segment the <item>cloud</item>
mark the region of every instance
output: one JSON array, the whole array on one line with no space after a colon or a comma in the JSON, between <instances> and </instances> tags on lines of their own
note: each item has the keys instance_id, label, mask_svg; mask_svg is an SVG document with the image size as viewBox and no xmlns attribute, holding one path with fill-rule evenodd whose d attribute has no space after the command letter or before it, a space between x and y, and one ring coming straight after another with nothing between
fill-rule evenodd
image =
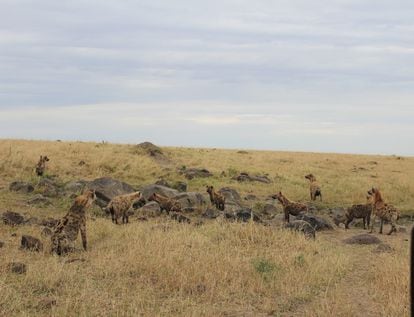
<instances>
[{"instance_id":1,"label":"cloud","mask_svg":"<svg viewBox=\"0 0 414 317\"><path fill-rule=\"evenodd\" d=\"M0 128L1 136L34 136L32 130L41 125L38 137L53 138L57 133L72 138L98 139L112 137L119 141L130 140L135 128L144 136L157 138L161 143L178 145L182 143L215 146L215 141L223 146L269 147L273 144L270 138L283 136L286 140L284 147L332 150L341 142L347 151L359 150L375 152L414 152L408 145L394 140L404 140L413 122L412 101L414 97L414 42L412 37L414 4L408 1L308 1L302 0L273 2L265 0L251 1L213 0L209 2L182 0L172 2L158 1L82 1L58 2L47 0L34 2L26 0L15 1L5 0L0 11L0 109L8 128ZM388 132L384 140L391 140L392 146L355 137L372 131ZM315 136L337 138L337 142L325 140L324 147L315 141ZM211 140L211 128L226 136ZM193 130L193 136L184 135ZM83 131L75 130L77 124Z\"/></svg>"}]
</instances>

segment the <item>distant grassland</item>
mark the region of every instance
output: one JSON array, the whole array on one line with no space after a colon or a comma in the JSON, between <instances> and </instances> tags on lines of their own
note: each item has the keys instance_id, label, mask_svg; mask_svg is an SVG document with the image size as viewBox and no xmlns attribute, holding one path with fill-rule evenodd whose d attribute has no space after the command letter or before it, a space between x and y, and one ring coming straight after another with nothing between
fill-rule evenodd
<instances>
[{"instance_id":1,"label":"distant grassland","mask_svg":"<svg viewBox=\"0 0 414 317\"><path fill-rule=\"evenodd\" d=\"M13 227L0 223L0 240L5 244L0 250L0 316L255 316L409 316L409 234L401 232L390 236L374 234L393 249L390 253L374 253L376 245L345 245L342 240L367 231L354 227L317 233L316 240L305 240L304 236L275 226L265 226L261 224L229 222L219 218L200 225L179 223L163 216L141 221L132 216L128 225L114 225L96 205L87 212L88 252L81 251L80 236L76 242L76 251L67 257L50 255L50 237L41 236L42 226L27 224ZM39 178L34 175L34 168L40 155L49 155L48 175L56 175L63 181L83 179L89 180L106 175L125 181L136 187L154 182L160 178L172 182L180 180L188 183L188 190L205 192L205 185L212 184L217 188L229 186L238 190L241 195L253 194L263 199L281 189L291 199L309 202L308 182L303 176L311 171L321 183L324 201L315 203L318 208L343 206L365 201L366 191L373 185L382 188L386 200L407 213L413 211L414 159L389 156L373 156L255 151L175 148L162 148L165 158L153 158L134 145L103 144L79 142L55 142L0 140L0 215L7 210L19 211L27 218L63 217L74 200L70 196L52 198L52 205L29 205L26 200L34 195L8 191L9 182L16 180L38 182ZM210 178L187 180L176 170L182 166L206 168L215 175ZM45 247L41 253L19 250L22 234L29 234L41 239ZM271 184L237 182L230 178L242 171L252 174L268 174ZM17 275L7 270L9 262L24 262L28 268L25 274ZM43 301L52 299L56 303L50 307L44 307Z\"/></svg>"},{"instance_id":2,"label":"distant grassland","mask_svg":"<svg viewBox=\"0 0 414 317\"><path fill-rule=\"evenodd\" d=\"M336 207L365 202L366 191L373 186L380 187L386 201L395 205L404 213L409 214L414 213L414 157L409 157L286 152L248 150L240 152L236 150L169 147L163 147L162 150L168 161L159 161L151 157L133 145L81 142L58 142L11 140L0 140L0 173L4 187L9 182L17 179L26 180L34 179L34 167L40 155L48 155L51 160L46 173L57 175L64 181L83 179L90 180L98 177L109 176L125 181L136 187L145 184L152 183L161 178L171 181L183 180L187 182L189 191L205 191L206 184L211 184L218 188L230 185L243 195L253 194L263 199L279 190L283 191L290 199L301 201L309 201L308 182L303 176L308 173L313 173L322 186L323 203L316 203L318 207ZM206 168L213 173L214 177L187 180L176 171L181 166ZM240 183L230 178L240 172L247 172L251 174L266 174L273 181L270 185L256 182ZM78 165L81 160L85 162L83 166ZM220 176L224 170L227 176Z\"/></svg>"}]
</instances>

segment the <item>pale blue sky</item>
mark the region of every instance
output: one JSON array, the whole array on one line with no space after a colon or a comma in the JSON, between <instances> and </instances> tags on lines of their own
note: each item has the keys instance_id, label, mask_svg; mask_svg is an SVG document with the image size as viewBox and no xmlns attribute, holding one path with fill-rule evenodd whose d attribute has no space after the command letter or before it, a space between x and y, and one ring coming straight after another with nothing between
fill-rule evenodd
<instances>
[{"instance_id":1,"label":"pale blue sky","mask_svg":"<svg viewBox=\"0 0 414 317\"><path fill-rule=\"evenodd\" d=\"M36 1L0 0L0 138L11 138L88 140L135 143L148 140L161 145L312 151L414 155L414 1L262 1L180 1Z\"/></svg>"}]
</instances>

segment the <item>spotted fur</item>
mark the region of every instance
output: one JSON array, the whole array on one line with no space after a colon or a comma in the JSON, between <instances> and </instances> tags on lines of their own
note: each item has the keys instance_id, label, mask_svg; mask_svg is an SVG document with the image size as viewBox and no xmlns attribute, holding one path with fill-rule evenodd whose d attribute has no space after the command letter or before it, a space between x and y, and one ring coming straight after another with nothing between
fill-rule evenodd
<instances>
[{"instance_id":1,"label":"spotted fur","mask_svg":"<svg viewBox=\"0 0 414 317\"><path fill-rule=\"evenodd\" d=\"M319 184L316 180L315 176L313 174L309 174L304 177L310 181L310 196L312 201L315 201L317 196L319 196L321 201L322 201L322 197L321 188Z\"/></svg>"},{"instance_id":2,"label":"spotted fur","mask_svg":"<svg viewBox=\"0 0 414 317\"><path fill-rule=\"evenodd\" d=\"M345 214L346 219L345 224L345 228L349 230L349 225L355 217L356 218L362 218L363 220L364 229L366 229L366 225L369 228L372 209L372 201L371 196L367 196L367 203L365 204L359 204L353 205L347 209L346 213Z\"/></svg>"},{"instance_id":3,"label":"spotted fur","mask_svg":"<svg viewBox=\"0 0 414 317\"><path fill-rule=\"evenodd\" d=\"M84 250L88 249L87 248L86 225L86 211L92 204L96 198L95 192L91 190L87 190L81 195L76 198L68 213L57 223L51 236L52 248L51 252L62 255L73 249L73 244L77 237L80 230Z\"/></svg>"},{"instance_id":4,"label":"spotted fur","mask_svg":"<svg viewBox=\"0 0 414 317\"><path fill-rule=\"evenodd\" d=\"M282 194L282 192L280 192L276 194L271 196L274 199L278 199L281 204L282 204L284 212L285 217L285 221L289 223L289 215L297 216L298 215L303 212L307 212L308 210L308 206L302 203L290 201L287 197Z\"/></svg>"},{"instance_id":5,"label":"spotted fur","mask_svg":"<svg viewBox=\"0 0 414 317\"><path fill-rule=\"evenodd\" d=\"M122 223L128 223L129 221L128 210L132 207L133 203L141 198L141 192L135 192L130 194L120 195L115 197L110 201L108 205L105 209L107 212L111 214L113 223L118 224L118 220L122 215Z\"/></svg>"},{"instance_id":6,"label":"spotted fur","mask_svg":"<svg viewBox=\"0 0 414 317\"><path fill-rule=\"evenodd\" d=\"M224 211L225 207L225 198L222 194L215 192L213 186L206 186L208 195L209 193L211 203L216 206L217 209Z\"/></svg>"},{"instance_id":7,"label":"spotted fur","mask_svg":"<svg viewBox=\"0 0 414 317\"><path fill-rule=\"evenodd\" d=\"M388 234L390 236L392 232L396 232L396 223L399 218L400 214L398 210L393 206L385 203L379 190L373 187L372 189L368 191L368 195L372 196L372 211L371 216L372 214L373 219L371 223L371 228L370 233L374 232L374 227L375 221L377 217L381 220L380 234L382 234L383 221L389 222L391 225L391 229Z\"/></svg>"},{"instance_id":8,"label":"spotted fur","mask_svg":"<svg viewBox=\"0 0 414 317\"><path fill-rule=\"evenodd\" d=\"M37 176L43 176L44 172L46 168L46 162L50 161L48 160L50 159L46 156L40 156L40 158L36 166L36 172Z\"/></svg>"},{"instance_id":9,"label":"spotted fur","mask_svg":"<svg viewBox=\"0 0 414 317\"><path fill-rule=\"evenodd\" d=\"M169 214L170 211L179 212L182 208L180 203L176 200L172 198L169 198L165 196L155 193L154 193L149 197L148 201L155 201L160 205L161 211L164 210Z\"/></svg>"}]
</instances>

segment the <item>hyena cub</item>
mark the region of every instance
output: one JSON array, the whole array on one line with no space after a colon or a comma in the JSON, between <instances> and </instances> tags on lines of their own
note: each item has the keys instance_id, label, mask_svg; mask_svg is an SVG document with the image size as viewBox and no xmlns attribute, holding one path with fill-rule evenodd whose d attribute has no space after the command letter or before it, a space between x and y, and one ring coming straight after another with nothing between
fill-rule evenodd
<instances>
[{"instance_id":1,"label":"hyena cub","mask_svg":"<svg viewBox=\"0 0 414 317\"><path fill-rule=\"evenodd\" d=\"M87 247L86 228L86 211L96 199L95 191L88 190L76 198L68 213L58 222L51 237L52 247L52 252L61 255L67 253L73 249L73 244L77 237L80 230L84 250L86 251Z\"/></svg>"},{"instance_id":2,"label":"hyena cub","mask_svg":"<svg viewBox=\"0 0 414 317\"><path fill-rule=\"evenodd\" d=\"M129 221L128 210L131 208L135 201L139 200L141 198L141 194L139 191L133 193L122 195L117 196L112 199L109 203L105 209L106 212L111 214L113 223L118 224L118 218L122 216L122 223L128 223Z\"/></svg>"},{"instance_id":3,"label":"hyena cub","mask_svg":"<svg viewBox=\"0 0 414 317\"><path fill-rule=\"evenodd\" d=\"M213 186L206 186L208 195L209 193L211 203L216 206L217 209L220 210L224 211L225 207L225 198L222 194L215 192Z\"/></svg>"},{"instance_id":4,"label":"hyena cub","mask_svg":"<svg viewBox=\"0 0 414 317\"><path fill-rule=\"evenodd\" d=\"M363 220L364 229L366 229L366 225L369 228L372 209L372 201L371 196L367 196L367 203L365 204L359 204L353 205L347 209L346 213L345 214L346 219L345 226L346 229L349 229L349 225L355 217L356 218L362 218Z\"/></svg>"},{"instance_id":5,"label":"hyena cub","mask_svg":"<svg viewBox=\"0 0 414 317\"><path fill-rule=\"evenodd\" d=\"M169 214L170 211L178 212L181 211L181 204L176 200L172 198L169 198L165 196L155 193L154 193L149 197L148 201L155 201L160 205L161 211L164 210Z\"/></svg>"},{"instance_id":6,"label":"hyena cub","mask_svg":"<svg viewBox=\"0 0 414 317\"><path fill-rule=\"evenodd\" d=\"M43 175L46 168L46 162L50 161L48 160L50 159L46 156L40 156L40 158L36 166L36 172L37 176L41 176Z\"/></svg>"},{"instance_id":7,"label":"hyena cub","mask_svg":"<svg viewBox=\"0 0 414 317\"><path fill-rule=\"evenodd\" d=\"M308 210L308 206L302 203L290 201L287 197L282 194L282 192L278 192L280 193L270 196L274 199L278 199L281 204L282 204L284 212L286 222L289 223L289 215L297 216L298 215L302 212L307 212Z\"/></svg>"},{"instance_id":8,"label":"hyena cub","mask_svg":"<svg viewBox=\"0 0 414 317\"><path fill-rule=\"evenodd\" d=\"M381 221L380 230L379 234L382 234L383 226L383 222L386 221L391 224L391 229L388 235L392 235L392 232L396 232L396 223L400 215L398 210L393 206L385 203L379 190L373 187L372 189L368 191L368 195L372 196L372 211L373 219L370 228L371 228L370 233L372 233L375 222L376 217L379 217Z\"/></svg>"},{"instance_id":9,"label":"hyena cub","mask_svg":"<svg viewBox=\"0 0 414 317\"><path fill-rule=\"evenodd\" d=\"M315 201L317 196L319 196L321 201L322 201L322 197L321 188L317 181L316 180L315 176L313 174L309 174L304 177L310 181L310 196L312 201Z\"/></svg>"}]
</instances>

